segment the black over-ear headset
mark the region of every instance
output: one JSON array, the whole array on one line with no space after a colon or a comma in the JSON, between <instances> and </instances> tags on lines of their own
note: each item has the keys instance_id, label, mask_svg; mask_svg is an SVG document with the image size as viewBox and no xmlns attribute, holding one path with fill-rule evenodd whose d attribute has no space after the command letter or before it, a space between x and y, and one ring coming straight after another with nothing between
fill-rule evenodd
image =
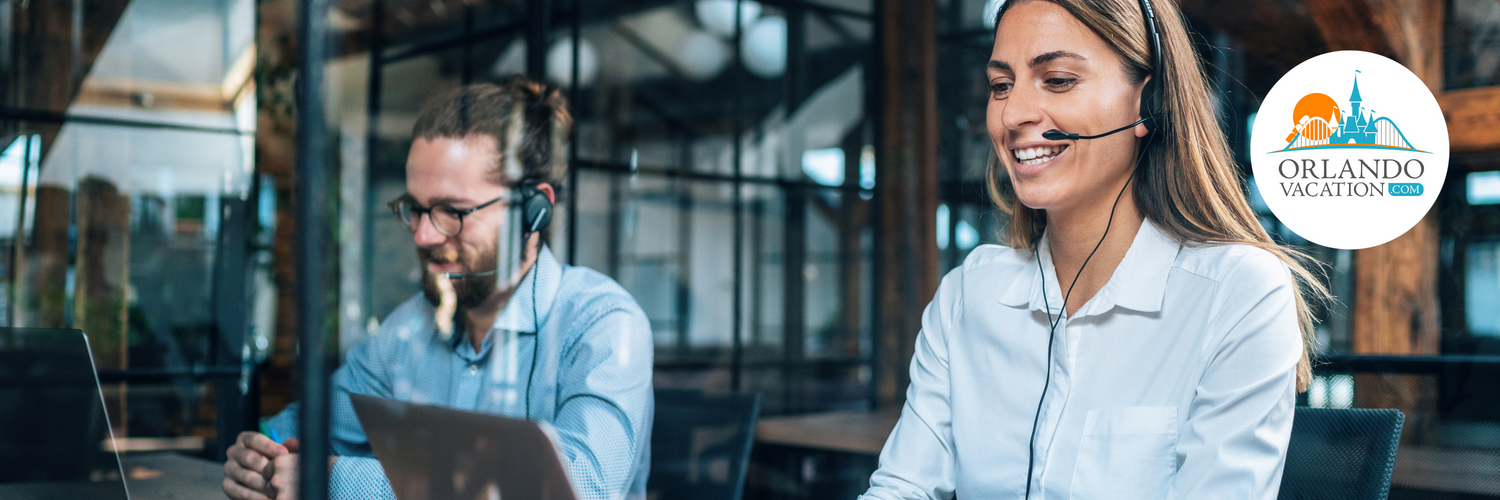
<instances>
[{"instance_id":1,"label":"black over-ear headset","mask_svg":"<svg viewBox=\"0 0 1500 500\"><path fill-rule=\"evenodd\" d=\"M544 191L538 190L539 181L529 180L522 182L519 188L520 198L519 202L523 212L522 226L523 235L528 236L533 233L537 233L548 227L552 219L553 204Z\"/></svg>"},{"instance_id":2,"label":"black over-ear headset","mask_svg":"<svg viewBox=\"0 0 1500 500\"><path fill-rule=\"evenodd\" d=\"M1104 234L1080 267L1064 297L1062 309L1054 320L1045 290L1045 274L1041 264L1039 252L1040 241L1032 243L1039 272L1043 274L1043 298L1049 326L1044 382L1038 403L1028 444L1028 468L1026 474L1025 499L1029 499L1034 468L1036 434L1041 411L1050 382L1052 352L1056 328L1066 313L1066 305L1074 286L1089 262L1107 236L1120 198L1131 182L1148 147L1150 141L1167 122L1160 90L1165 75L1159 30L1154 11L1149 0L1140 0L1141 9L1144 20L1152 64L1150 77L1143 89L1140 105L1141 118L1134 123L1097 135L1083 136L1054 129L1045 132L1041 135L1047 140L1079 140L1100 138L1132 128L1144 122L1149 130L1130 175L1117 196L1109 216Z\"/></svg>"}]
</instances>

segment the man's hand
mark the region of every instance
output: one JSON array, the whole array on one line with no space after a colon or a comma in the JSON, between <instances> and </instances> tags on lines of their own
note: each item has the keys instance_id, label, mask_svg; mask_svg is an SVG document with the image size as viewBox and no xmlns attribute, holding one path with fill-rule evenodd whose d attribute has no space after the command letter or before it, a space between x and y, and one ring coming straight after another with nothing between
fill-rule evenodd
<instances>
[{"instance_id":1,"label":"man's hand","mask_svg":"<svg viewBox=\"0 0 1500 500\"><path fill-rule=\"evenodd\" d=\"M234 500L268 500L276 496L270 488L269 480L272 476L273 459L291 454L287 447L276 443L262 434L247 431L240 434L236 443L227 450L227 458L225 466L225 478L222 485L227 496Z\"/></svg>"},{"instance_id":2,"label":"man's hand","mask_svg":"<svg viewBox=\"0 0 1500 500\"><path fill-rule=\"evenodd\" d=\"M273 459L270 464L267 484L268 498L276 500L297 500L299 482L298 469L300 443L295 437L284 441L284 446L290 452ZM330 472L333 467L337 457L331 455L328 459Z\"/></svg>"},{"instance_id":3,"label":"man's hand","mask_svg":"<svg viewBox=\"0 0 1500 500\"><path fill-rule=\"evenodd\" d=\"M269 468L270 470L268 485L269 497L276 500L295 500L298 493L298 463L300 442L295 438L285 440L284 444L289 453L274 458Z\"/></svg>"}]
</instances>

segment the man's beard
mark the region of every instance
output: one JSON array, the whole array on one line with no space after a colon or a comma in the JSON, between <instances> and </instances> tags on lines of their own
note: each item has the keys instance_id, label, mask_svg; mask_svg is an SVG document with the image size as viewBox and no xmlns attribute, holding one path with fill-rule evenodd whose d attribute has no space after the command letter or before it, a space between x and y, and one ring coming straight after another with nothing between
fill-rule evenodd
<instances>
[{"instance_id":1,"label":"man's beard","mask_svg":"<svg viewBox=\"0 0 1500 500\"><path fill-rule=\"evenodd\" d=\"M478 306L497 292L496 274L460 278L454 277L451 281L456 297L456 305L459 310L470 309ZM421 285L425 298L436 308L441 302L441 295L434 282L427 264L435 261L432 256L432 250L418 249L419 256L423 273ZM488 263L493 266L497 261L496 250L491 248L480 255L476 262L481 264ZM464 274L490 271L493 269L472 269L466 261L461 250L454 262L464 263L460 272Z\"/></svg>"}]
</instances>

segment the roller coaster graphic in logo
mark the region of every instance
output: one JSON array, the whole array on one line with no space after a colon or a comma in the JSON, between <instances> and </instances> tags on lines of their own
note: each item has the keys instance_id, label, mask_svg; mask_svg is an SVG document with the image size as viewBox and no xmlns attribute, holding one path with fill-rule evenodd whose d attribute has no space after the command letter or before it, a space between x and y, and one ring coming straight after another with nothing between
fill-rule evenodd
<instances>
[{"instance_id":1,"label":"roller coaster graphic in logo","mask_svg":"<svg viewBox=\"0 0 1500 500\"><path fill-rule=\"evenodd\" d=\"M1280 222L1279 236L1290 242L1306 241L1331 248L1359 249L1387 243L1413 228L1432 207L1446 178L1449 153L1447 129L1440 107L1425 83L1401 64L1380 55L1358 51L1342 51L1319 55L1298 65L1280 79L1263 100L1251 128L1249 155L1254 175L1252 198L1260 198Z\"/></svg>"},{"instance_id":2,"label":"roller coaster graphic in logo","mask_svg":"<svg viewBox=\"0 0 1500 500\"><path fill-rule=\"evenodd\" d=\"M1346 114L1330 96L1320 93L1309 93L1298 101L1292 113L1293 129L1286 139L1286 146L1274 152L1321 149L1389 149L1428 153L1414 147L1394 121L1362 105L1363 99L1359 90L1358 75L1362 71L1356 70L1349 102L1350 113Z\"/></svg>"}]
</instances>

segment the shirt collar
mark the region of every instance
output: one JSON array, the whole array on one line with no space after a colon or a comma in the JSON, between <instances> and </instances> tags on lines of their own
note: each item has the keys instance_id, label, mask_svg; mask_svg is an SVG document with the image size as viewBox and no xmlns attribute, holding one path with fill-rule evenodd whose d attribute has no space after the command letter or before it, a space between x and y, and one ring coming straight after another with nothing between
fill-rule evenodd
<instances>
[{"instance_id":1,"label":"shirt collar","mask_svg":"<svg viewBox=\"0 0 1500 500\"><path fill-rule=\"evenodd\" d=\"M538 253L537 263L522 279L511 298L491 328L490 332L508 329L526 333L536 333L538 326L545 324L551 311L559 287L562 270L561 265L547 246L543 244ZM488 351L488 345L494 339L495 335L486 335L481 351ZM452 345L457 348L466 335L453 335ZM461 325L454 325L461 329Z\"/></svg>"},{"instance_id":2,"label":"shirt collar","mask_svg":"<svg viewBox=\"0 0 1500 500\"><path fill-rule=\"evenodd\" d=\"M1148 220L1144 220L1125 256L1109 281L1091 301L1087 308L1078 311L1077 316L1101 313L1116 305L1141 312L1161 311L1167 277L1181 247L1180 243L1163 234ZM1025 307L1057 314L1061 311L1063 299L1050 255L1050 248L1044 235L1033 254L1023 256L1022 260L1028 264L1029 272L1022 272L1000 296L999 303L1013 307ZM1037 265L1038 257L1041 261L1040 270Z\"/></svg>"}]
</instances>

